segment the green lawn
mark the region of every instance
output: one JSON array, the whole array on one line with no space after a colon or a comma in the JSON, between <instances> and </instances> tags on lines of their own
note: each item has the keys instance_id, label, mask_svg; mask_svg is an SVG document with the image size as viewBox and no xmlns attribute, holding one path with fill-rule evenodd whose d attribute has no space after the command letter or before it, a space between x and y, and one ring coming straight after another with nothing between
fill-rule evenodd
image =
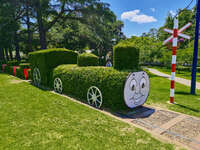
<instances>
[{"instance_id":1,"label":"green lawn","mask_svg":"<svg viewBox=\"0 0 200 150\"><path fill-rule=\"evenodd\" d=\"M197 94L198 95L190 95L190 87L177 83L175 85L175 102L177 103L176 105L168 104L170 92L170 80L150 74L150 93L147 102L147 104L152 105L156 105L160 107L168 108L168 109L194 116L200 117L200 92L198 89Z\"/></svg>"},{"instance_id":2,"label":"green lawn","mask_svg":"<svg viewBox=\"0 0 200 150\"><path fill-rule=\"evenodd\" d=\"M190 80L191 80L191 72L187 71L178 71L177 69L176 74L176 76L179 77L184 78ZM159 70L161 72L171 75L171 69L164 68L158 67L152 67L155 69ZM198 83L199 81L200 83L200 74L198 71L197 73L197 79L196 77Z\"/></svg>"},{"instance_id":3,"label":"green lawn","mask_svg":"<svg viewBox=\"0 0 200 150\"><path fill-rule=\"evenodd\" d=\"M68 150L77 149L92 149L90 150L99 149L115 149L119 150L122 149L153 150L164 149L168 150L175 149L175 146L161 142L150 136L151 135L139 129L133 127L125 123L112 118L112 117L106 115L82 105L50 92L41 90L25 82L21 82L16 78L4 74L0 74L0 145L0 149L4 150L9 149L19 150L28 149L26 150L35 149L49 150L70 149ZM152 78L152 80L156 80L156 78ZM152 99L153 95L149 97ZM155 101L159 99L156 97ZM154 90L156 88L152 86Z\"/></svg>"}]
</instances>

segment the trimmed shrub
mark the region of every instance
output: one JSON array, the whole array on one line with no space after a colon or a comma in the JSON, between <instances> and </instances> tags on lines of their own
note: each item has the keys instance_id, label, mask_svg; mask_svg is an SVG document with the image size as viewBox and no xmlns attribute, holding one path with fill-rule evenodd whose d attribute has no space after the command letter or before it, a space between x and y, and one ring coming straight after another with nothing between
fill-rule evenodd
<instances>
[{"instance_id":1,"label":"trimmed shrub","mask_svg":"<svg viewBox=\"0 0 200 150\"><path fill-rule=\"evenodd\" d=\"M77 62L78 66L98 66L99 64L99 60L97 56L93 54L89 53L83 53L82 55L81 53L78 57L78 61Z\"/></svg>"},{"instance_id":2,"label":"trimmed shrub","mask_svg":"<svg viewBox=\"0 0 200 150\"><path fill-rule=\"evenodd\" d=\"M29 53L29 62L31 63L31 67L32 71L35 67L39 68L41 75L41 84L47 86L51 85L50 84L52 74L52 70L59 65L64 64L76 64L77 62L77 53L66 49L60 48L58 49L51 49L34 52Z\"/></svg>"},{"instance_id":3,"label":"trimmed shrub","mask_svg":"<svg viewBox=\"0 0 200 150\"><path fill-rule=\"evenodd\" d=\"M63 83L63 93L74 96L81 99L85 102L87 102L87 93L88 89L92 86L96 86L97 87L101 90L103 97L103 103L102 107L111 108L112 110L127 109L126 104L125 106L123 95L124 85L127 77L129 73L127 72L121 72L109 67L79 67L76 65L61 65L54 69L53 74L53 80L57 77L61 78L61 79Z\"/></svg>"},{"instance_id":4,"label":"trimmed shrub","mask_svg":"<svg viewBox=\"0 0 200 150\"><path fill-rule=\"evenodd\" d=\"M128 69L133 70L137 70L139 67L139 49L133 46L133 44L129 43L120 43L114 47L113 56L113 64L115 69L121 70Z\"/></svg>"},{"instance_id":5,"label":"trimmed shrub","mask_svg":"<svg viewBox=\"0 0 200 150\"><path fill-rule=\"evenodd\" d=\"M5 73L10 74L12 75L13 73L13 67L8 65L6 66L5 67Z\"/></svg>"},{"instance_id":6,"label":"trimmed shrub","mask_svg":"<svg viewBox=\"0 0 200 150\"><path fill-rule=\"evenodd\" d=\"M19 67L17 67L16 70L16 76L19 78L24 79L24 71Z\"/></svg>"},{"instance_id":7,"label":"trimmed shrub","mask_svg":"<svg viewBox=\"0 0 200 150\"><path fill-rule=\"evenodd\" d=\"M17 66L21 63L20 62L15 60L16 61L9 61L8 60L7 65L12 66Z\"/></svg>"},{"instance_id":8,"label":"trimmed shrub","mask_svg":"<svg viewBox=\"0 0 200 150\"><path fill-rule=\"evenodd\" d=\"M24 69L29 69L30 67L30 63L22 63L18 65L21 67L19 68Z\"/></svg>"}]
</instances>

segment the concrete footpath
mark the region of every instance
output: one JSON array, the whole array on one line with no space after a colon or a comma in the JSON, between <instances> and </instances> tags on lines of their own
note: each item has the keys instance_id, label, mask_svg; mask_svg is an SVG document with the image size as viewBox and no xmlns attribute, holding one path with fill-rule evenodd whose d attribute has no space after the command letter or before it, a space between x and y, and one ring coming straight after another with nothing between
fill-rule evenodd
<instances>
[{"instance_id":1,"label":"concrete footpath","mask_svg":"<svg viewBox=\"0 0 200 150\"><path fill-rule=\"evenodd\" d=\"M150 72L156 75L166 78L170 80L171 76L171 75L166 74L159 71L155 69L149 68L147 68ZM187 86L191 86L191 81L183 78L177 77L175 78L175 82L177 82L181 84L183 84ZM199 89L200 89L200 83L198 82L196 82L196 88Z\"/></svg>"},{"instance_id":2,"label":"concrete footpath","mask_svg":"<svg viewBox=\"0 0 200 150\"><path fill-rule=\"evenodd\" d=\"M185 149L198 150L200 149L200 118L191 116L176 112L156 107L155 107L144 105L144 106L137 108L133 111L126 113L115 113L114 115L121 118L122 120L130 123L137 127L138 127L150 133L154 136L160 139L165 139L165 140L175 144L187 148Z\"/></svg>"}]
</instances>

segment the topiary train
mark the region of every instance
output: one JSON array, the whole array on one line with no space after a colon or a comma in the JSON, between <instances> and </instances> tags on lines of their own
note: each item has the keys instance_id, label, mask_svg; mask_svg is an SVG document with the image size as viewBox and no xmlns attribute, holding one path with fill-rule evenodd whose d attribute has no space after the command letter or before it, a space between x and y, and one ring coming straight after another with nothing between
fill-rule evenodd
<instances>
[{"instance_id":1,"label":"topiary train","mask_svg":"<svg viewBox=\"0 0 200 150\"><path fill-rule=\"evenodd\" d=\"M82 54L78 56L78 54L72 51L63 49L58 49L44 50L36 52L30 54L30 60L33 72L33 80L36 85L53 85L54 90L59 93L62 93L73 96L97 108L109 108L113 110L120 110L128 108L126 107L133 108L143 105L146 101L149 93L149 78L145 71L139 71L138 67L139 61L139 50L130 44L120 44L114 47L114 68L108 67L102 67L98 66L98 57L94 55L90 54Z\"/></svg>"}]
</instances>

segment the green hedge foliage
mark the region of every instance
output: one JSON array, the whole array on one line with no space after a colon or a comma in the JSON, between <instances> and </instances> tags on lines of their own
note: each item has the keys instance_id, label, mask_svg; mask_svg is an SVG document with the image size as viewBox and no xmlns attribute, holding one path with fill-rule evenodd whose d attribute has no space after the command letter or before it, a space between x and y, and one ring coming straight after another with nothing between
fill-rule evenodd
<instances>
[{"instance_id":1,"label":"green hedge foliage","mask_svg":"<svg viewBox=\"0 0 200 150\"><path fill-rule=\"evenodd\" d=\"M81 99L85 102L87 102L87 93L88 89L92 86L96 86L97 87L101 90L103 97L103 104L102 106L107 108L111 108L112 110L127 109L127 108L124 102L123 95L124 84L129 73L127 72L121 72L116 70L112 68L104 67L79 67L76 65L61 65L54 69L53 74L53 80L57 77L61 78L61 79L63 83L63 93L74 96Z\"/></svg>"},{"instance_id":2,"label":"green hedge foliage","mask_svg":"<svg viewBox=\"0 0 200 150\"><path fill-rule=\"evenodd\" d=\"M21 63L18 61L9 61L8 60L7 65L12 66L17 66Z\"/></svg>"},{"instance_id":3,"label":"green hedge foliage","mask_svg":"<svg viewBox=\"0 0 200 150\"><path fill-rule=\"evenodd\" d=\"M122 70L130 69L131 70L137 70L139 67L139 49L133 46L135 45L132 44L127 42L125 43L120 43L114 47L113 56L113 64L115 69Z\"/></svg>"},{"instance_id":4,"label":"green hedge foliage","mask_svg":"<svg viewBox=\"0 0 200 150\"><path fill-rule=\"evenodd\" d=\"M7 63L6 62L2 60L0 60L0 65Z\"/></svg>"},{"instance_id":5,"label":"green hedge foliage","mask_svg":"<svg viewBox=\"0 0 200 150\"><path fill-rule=\"evenodd\" d=\"M51 85L50 84L52 74L52 70L59 65L64 64L76 64L77 62L77 53L70 50L65 49L61 48L57 48L59 49L51 49L34 52L29 53L29 62L31 63L31 67L32 71L35 67L39 68L41 75L41 84L47 86Z\"/></svg>"},{"instance_id":6,"label":"green hedge foliage","mask_svg":"<svg viewBox=\"0 0 200 150\"><path fill-rule=\"evenodd\" d=\"M13 75L13 67L8 65L6 66L5 67L5 73Z\"/></svg>"},{"instance_id":7,"label":"green hedge foliage","mask_svg":"<svg viewBox=\"0 0 200 150\"><path fill-rule=\"evenodd\" d=\"M30 63L22 63L18 65L21 67L19 68L23 69L27 69L31 68L30 65L31 67Z\"/></svg>"},{"instance_id":8,"label":"green hedge foliage","mask_svg":"<svg viewBox=\"0 0 200 150\"><path fill-rule=\"evenodd\" d=\"M17 67L16 70L16 76L19 78L24 79L25 78L24 75L24 70L23 70L19 67Z\"/></svg>"},{"instance_id":9,"label":"green hedge foliage","mask_svg":"<svg viewBox=\"0 0 200 150\"><path fill-rule=\"evenodd\" d=\"M99 60L97 56L93 54L89 53L83 53L82 55L81 53L78 57L78 61L77 62L78 66L98 66L99 64Z\"/></svg>"}]
</instances>

